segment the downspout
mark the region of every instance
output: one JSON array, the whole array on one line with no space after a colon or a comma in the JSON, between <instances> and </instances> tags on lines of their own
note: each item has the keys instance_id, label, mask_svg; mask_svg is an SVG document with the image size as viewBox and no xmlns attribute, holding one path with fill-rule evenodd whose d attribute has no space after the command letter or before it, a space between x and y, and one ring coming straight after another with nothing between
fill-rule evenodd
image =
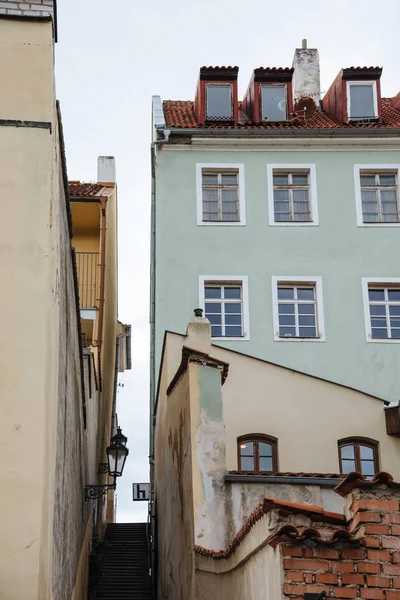
<instances>
[{"instance_id":1,"label":"downspout","mask_svg":"<svg viewBox=\"0 0 400 600\"><path fill-rule=\"evenodd\" d=\"M151 147L151 255L150 278L150 416L149 447L150 483L150 487L148 523L148 530L147 534L150 547L150 561L149 568L151 576L153 589L155 588L155 526L154 483L154 438L155 416L154 412L155 400L155 301L156 287L155 283L156 267L156 150L157 146L162 145L168 142L171 131L166 128L162 128L164 139L152 142Z\"/></svg>"},{"instance_id":2,"label":"downspout","mask_svg":"<svg viewBox=\"0 0 400 600\"><path fill-rule=\"evenodd\" d=\"M103 328L104 310L105 296L104 292L105 288L105 263L106 241L106 211L107 201L103 199L101 201L101 214L100 237L100 286L99 309L99 317L97 346L99 350L99 363L101 363L101 353L103 337Z\"/></svg>"}]
</instances>

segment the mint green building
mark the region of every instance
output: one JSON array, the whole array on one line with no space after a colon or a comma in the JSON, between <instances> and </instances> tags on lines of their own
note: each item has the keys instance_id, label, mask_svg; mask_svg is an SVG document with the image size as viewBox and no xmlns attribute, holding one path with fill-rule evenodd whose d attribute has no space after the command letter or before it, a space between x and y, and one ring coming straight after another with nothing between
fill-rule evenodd
<instances>
[{"instance_id":1,"label":"mint green building","mask_svg":"<svg viewBox=\"0 0 400 600\"><path fill-rule=\"evenodd\" d=\"M153 394L157 379L165 330L184 333L195 308L202 308L211 322L214 342L233 350L354 388L392 402L400 399L400 225L399 186L400 152L400 95L392 99L382 98L380 82L382 68L343 68L321 102L320 97L318 51L304 47L296 50L292 69L255 68L243 101L237 100L237 67L202 67L194 102L169 101L162 103L160 97L153 98L152 298L151 303Z\"/></svg>"}]
</instances>

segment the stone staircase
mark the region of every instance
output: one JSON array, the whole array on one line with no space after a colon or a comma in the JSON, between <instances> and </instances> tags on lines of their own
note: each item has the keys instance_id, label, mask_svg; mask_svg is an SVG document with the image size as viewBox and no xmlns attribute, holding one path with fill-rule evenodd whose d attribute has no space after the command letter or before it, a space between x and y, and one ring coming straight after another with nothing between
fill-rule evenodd
<instances>
[{"instance_id":1,"label":"stone staircase","mask_svg":"<svg viewBox=\"0 0 400 600\"><path fill-rule=\"evenodd\" d=\"M149 572L149 552L147 543L145 523L123 524L108 524L106 530L104 541L96 558L95 565L91 575L92 584L89 594L89 600L152 600Z\"/></svg>"}]
</instances>

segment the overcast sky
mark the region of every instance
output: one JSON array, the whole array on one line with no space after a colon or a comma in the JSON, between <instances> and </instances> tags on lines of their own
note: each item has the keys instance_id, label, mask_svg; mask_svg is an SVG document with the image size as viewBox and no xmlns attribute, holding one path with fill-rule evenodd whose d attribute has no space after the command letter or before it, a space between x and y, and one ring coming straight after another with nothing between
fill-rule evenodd
<instances>
[{"instance_id":1,"label":"overcast sky","mask_svg":"<svg viewBox=\"0 0 400 600\"><path fill-rule=\"evenodd\" d=\"M239 97L244 94L253 68L261 66L291 66L295 47L301 47L301 38L307 38L309 47L319 48L321 67L321 90L326 91L342 66L383 66L382 95L391 97L400 91L399 43L400 0L338 0L334 2L323 0L250 1L234 0L170 1L112 0L59 0L59 40L56 53L57 95L61 103L65 134L69 178L95 182L97 155L112 155L116 157L119 198L119 319L132 325L133 370L121 376L118 414L130 451L124 475L118 486L118 521L145 521L148 505L132 502L131 483L148 480L149 330L148 326L149 284L150 176L151 95L161 95L162 99L193 100L199 67L203 65L239 65Z\"/></svg>"}]
</instances>

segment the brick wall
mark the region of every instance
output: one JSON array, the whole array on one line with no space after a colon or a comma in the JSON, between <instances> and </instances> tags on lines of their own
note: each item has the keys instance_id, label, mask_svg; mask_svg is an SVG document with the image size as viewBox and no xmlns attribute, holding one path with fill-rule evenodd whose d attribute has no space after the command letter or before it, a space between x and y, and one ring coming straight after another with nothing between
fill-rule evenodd
<instances>
[{"instance_id":1,"label":"brick wall","mask_svg":"<svg viewBox=\"0 0 400 600\"><path fill-rule=\"evenodd\" d=\"M17 2L14 0L0 0L0 14L7 14L12 15L41 17L52 16L54 15L54 0L32 0L32 2Z\"/></svg>"},{"instance_id":2,"label":"brick wall","mask_svg":"<svg viewBox=\"0 0 400 600\"><path fill-rule=\"evenodd\" d=\"M345 510L348 521L347 531L351 533L351 541L324 542L318 537L293 544L281 545L284 572L283 597L293 600L301 600L306 592L317 593L325 590L327 598L348 599L359 598L369 600L400 600L400 515L399 511L400 491L391 489L385 486L374 486L374 488L353 490L345 499Z\"/></svg>"}]
</instances>

